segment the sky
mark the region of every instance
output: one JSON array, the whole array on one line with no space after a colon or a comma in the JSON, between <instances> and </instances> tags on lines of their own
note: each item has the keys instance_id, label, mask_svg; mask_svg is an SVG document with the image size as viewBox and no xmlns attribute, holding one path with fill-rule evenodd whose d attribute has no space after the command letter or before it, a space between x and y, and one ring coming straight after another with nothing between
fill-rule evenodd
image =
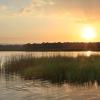
<instances>
[{"instance_id":1,"label":"sky","mask_svg":"<svg viewBox=\"0 0 100 100\"><path fill-rule=\"evenodd\" d=\"M92 26L96 31L96 38L92 40L92 39L89 41L95 42L100 41L100 27L99 29L100 23L100 0L0 0L0 43L16 43L20 44L25 43L30 43L53 42L86 42L86 40L85 39L81 37L81 31L80 33L81 28L88 25L88 26Z\"/></svg>"}]
</instances>

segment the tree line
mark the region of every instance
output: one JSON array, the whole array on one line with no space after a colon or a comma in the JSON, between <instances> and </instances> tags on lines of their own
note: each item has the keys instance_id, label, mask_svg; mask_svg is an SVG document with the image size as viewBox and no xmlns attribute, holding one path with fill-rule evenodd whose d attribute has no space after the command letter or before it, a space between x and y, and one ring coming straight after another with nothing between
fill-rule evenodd
<instances>
[{"instance_id":1,"label":"tree line","mask_svg":"<svg viewBox=\"0 0 100 100\"><path fill-rule=\"evenodd\" d=\"M20 45L9 45L11 44L7 45L2 45L1 43L0 47L0 51L90 51L88 50L93 51L100 51L100 42L91 42L87 43L81 42L68 42L60 43L62 42L58 42L56 43L32 43L34 44L29 43Z\"/></svg>"}]
</instances>

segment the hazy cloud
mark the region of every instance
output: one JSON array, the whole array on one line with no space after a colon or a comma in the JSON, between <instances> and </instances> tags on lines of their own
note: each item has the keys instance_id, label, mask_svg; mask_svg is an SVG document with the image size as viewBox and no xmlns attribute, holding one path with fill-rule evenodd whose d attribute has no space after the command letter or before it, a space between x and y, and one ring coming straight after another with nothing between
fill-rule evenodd
<instances>
[{"instance_id":1,"label":"hazy cloud","mask_svg":"<svg viewBox=\"0 0 100 100\"><path fill-rule=\"evenodd\" d=\"M0 5L0 15L7 15L11 13L10 7L9 9L6 5Z\"/></svg>"},{"instance_id":2,"label":"hazy cloud","mask_svg":"<svg viewBox=\"0 0 100 100\"><path fill-rule=\"evenodd\" d=\"M78 17L78 16L81 17L91 17L91 19L94 18L99 18L100 16L99 12L100 10L100 0L9 0L9 2L6 0L1 0L0 3L1 7L0 5L0 12L4 14L15 15L22 15L20 16L27 15L39 15L46 14L53 15L51 14L58 15L63 15L65 14L66 16L66 13L70 13L71 16Z\"/></svg>"},{"instance_id":3,"label":"hazy cloud","mask_svg":"<svg viewBox=\"0 0 100 100\"><path fill-rule=\"evenodd\" d=\"M27 5L23 8L20 10L20 14L24 15L28 14L32 14L41 13L45 12L46 8L48 8L52 6L53 4L54 6L54 4L53 0L32 0L29 5Z\"/></svg>"}]
</instances>

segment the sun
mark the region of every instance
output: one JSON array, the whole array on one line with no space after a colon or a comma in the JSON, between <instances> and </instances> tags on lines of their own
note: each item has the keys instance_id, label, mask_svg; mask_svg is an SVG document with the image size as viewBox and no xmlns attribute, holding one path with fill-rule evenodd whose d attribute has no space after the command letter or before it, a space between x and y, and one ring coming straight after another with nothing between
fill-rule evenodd
<instances>
[{"instance_id":1,"label":"sun","mask_svg":"<svg viewBox=\"0 0 100 100\"><path fill-rule=\"evenodd\" d=\"M87 40L91 40L95 38L96 36L96 31L94 27L90 26L85 26L81 28L81 34L82 38L86 39Z\"/></svg>"}]
</instances>

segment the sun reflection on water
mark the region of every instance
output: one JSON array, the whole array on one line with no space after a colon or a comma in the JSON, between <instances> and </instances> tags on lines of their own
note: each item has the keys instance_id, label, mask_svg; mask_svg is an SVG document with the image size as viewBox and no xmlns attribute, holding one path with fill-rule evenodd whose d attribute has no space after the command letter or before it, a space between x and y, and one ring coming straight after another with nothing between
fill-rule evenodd
<instances>
[{"instance_id":1,"label":"sun reflection on water","mask_svg":"<svg viewBox=\"0 0 100 100\"><path fill-rule=\"evenodd\" d=\"M87 51L86 54L87 57L90 57L92 55L92 51Z\"/></svg>"}]
</instances>

